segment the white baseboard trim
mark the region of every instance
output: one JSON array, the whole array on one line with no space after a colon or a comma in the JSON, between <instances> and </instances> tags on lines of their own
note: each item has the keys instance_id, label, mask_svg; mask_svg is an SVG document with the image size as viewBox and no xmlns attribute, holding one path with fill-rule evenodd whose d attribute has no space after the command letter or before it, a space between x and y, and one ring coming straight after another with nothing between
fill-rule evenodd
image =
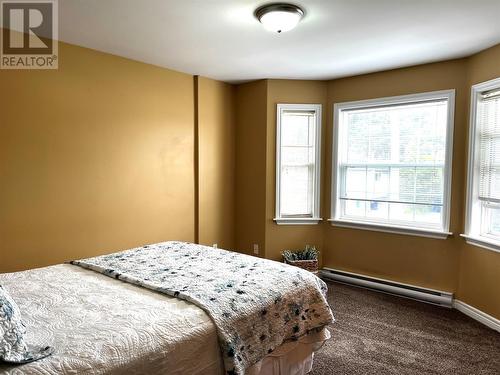
<instances>
[{"instance_id":1,"label":"white baseboard trim","mask_svg":"<svg viewBox=\"0 0 500 375\"><path fill-rule=\"evenodd\" d=\"M459 300L455 299L453 302L453 307L466 315L479 322L499 332L500 332L500 320L490 315L489 315L482 311Z\"/></svg>"}]
</instances>

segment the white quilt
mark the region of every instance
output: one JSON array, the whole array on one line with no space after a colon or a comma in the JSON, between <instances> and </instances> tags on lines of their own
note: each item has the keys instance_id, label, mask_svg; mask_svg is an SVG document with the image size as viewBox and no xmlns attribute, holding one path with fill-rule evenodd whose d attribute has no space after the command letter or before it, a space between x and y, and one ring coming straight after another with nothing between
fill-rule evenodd
<instances>
[{"instance_id":1,"label":"white quilt","mask_svg":"<svg viewBox=\"0 0 500 375\"><path fill-rule=\"evenodd\" d=\"M201 309L187 302L132 285L71 265L58 265L52 267L0 275L0 282L9 292L21 309L28 332L27 341L33 344L54 346L55 353L51 357L22 366L0 365L0 374L152 374L223 374L223 367L215 327L208 315Z\"/></svg>"}]
</instances>

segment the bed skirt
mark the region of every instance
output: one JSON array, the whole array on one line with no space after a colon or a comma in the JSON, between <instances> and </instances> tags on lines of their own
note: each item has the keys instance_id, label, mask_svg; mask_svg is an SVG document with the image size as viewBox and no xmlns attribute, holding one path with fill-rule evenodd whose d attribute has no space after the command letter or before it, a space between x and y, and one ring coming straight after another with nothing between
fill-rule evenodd
<instances>
[{"instance_id":1,"label":"bed skirt","mask_svg":"<svg viewBox=\"0 0 500 375\"><path fill-rule=\"evenodd\" d=\"M278 347L275 351L253 366L248 369L246 375L307 375L312 369L314 352L321 348L324 344L332 336L326 327L321 332L313 333L303 337L295 342L288 342Z\"/></svg>"}]
</instances>

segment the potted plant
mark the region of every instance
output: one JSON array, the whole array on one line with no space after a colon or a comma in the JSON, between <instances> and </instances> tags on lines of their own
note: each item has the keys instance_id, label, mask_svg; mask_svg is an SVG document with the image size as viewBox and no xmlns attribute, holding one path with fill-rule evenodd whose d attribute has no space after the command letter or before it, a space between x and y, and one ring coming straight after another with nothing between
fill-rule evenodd
<instances>
[{"instance_id":1,"label":"potted plant","mask_svg":"<svg viewBox=\"0 0 500 375\"><path fill-rule=\"evenodd\" d=\"M301 268L314 273L318 273L318 255L319 253L314 246L306 245L305 249L292 251L290 250L286 250L282 252L282 255L285 263Z\"/></svg>"}]
</instances>

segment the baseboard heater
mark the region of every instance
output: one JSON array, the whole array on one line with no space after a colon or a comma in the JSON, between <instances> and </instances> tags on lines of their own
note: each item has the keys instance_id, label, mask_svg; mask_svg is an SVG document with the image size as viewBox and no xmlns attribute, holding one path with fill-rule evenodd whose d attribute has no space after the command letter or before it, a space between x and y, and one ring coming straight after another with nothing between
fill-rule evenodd
<instances>
[{"instance_id":1,"label":"baseboard heater","mask_svg":"<svg viewBox=\"0 0 500 375\"><path fill-rule=\"evenodd\" d=\"M328 268L323 268L320 272L320 277L343 283L357 286L377 291L425 302L451 308L453 304L453 294L446 292L419 287L411 285L378 278L370 277L354 273Z\"/></svg>"}]
</instances>

